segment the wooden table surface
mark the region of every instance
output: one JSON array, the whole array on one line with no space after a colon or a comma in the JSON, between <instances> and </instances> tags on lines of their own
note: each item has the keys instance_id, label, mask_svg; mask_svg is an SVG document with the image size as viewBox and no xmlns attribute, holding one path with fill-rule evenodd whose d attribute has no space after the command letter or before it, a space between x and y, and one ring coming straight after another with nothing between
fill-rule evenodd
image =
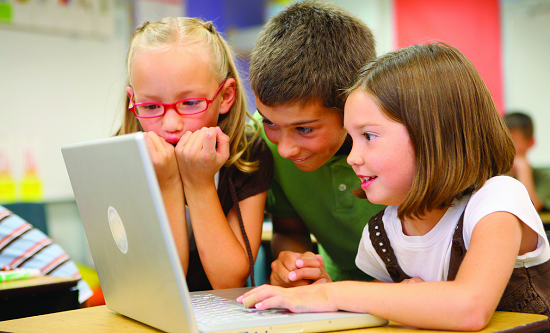
<instances>
[{"instance_id":1,"label":"wooden table surface","mask_svg":"<svg viewBox=\"0 0 550 333\"><path fill-rule=\"evenodd\" d=\"M18 332L22 333L31 332L74 332L85 333L89 332L98 333L133 332L161 332L156 329L118 314L110 310L105 306L93 307L32 317L18 319L0 322L0 332ZM487 327L480 332L543 332L550 329L548 317L541 315L504 312L495 312ZM397 323L391 322L387 326L362 329L348 330L347 333L373 333L394 331L399 332L419 332L418 329L403 326ZM428 330L421 330L422 333L439 332Z\"/></svg>"}]
</instances>

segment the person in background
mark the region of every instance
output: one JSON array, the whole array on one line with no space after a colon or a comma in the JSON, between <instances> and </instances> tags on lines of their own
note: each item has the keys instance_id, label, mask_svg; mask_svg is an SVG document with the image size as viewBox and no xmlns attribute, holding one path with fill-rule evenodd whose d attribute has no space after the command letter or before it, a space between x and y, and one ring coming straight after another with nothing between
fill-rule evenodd
<instances>
[{"instance_id":1,"label":"person in background","mask_svg":"<svg viewBox=\"0 0 550 333\"><path fill-rule=\"evenodd\" d=\"M80 279L77 284L77 288L79 292L79 303L84 304L93 294L88 284L83 280L77 267L64 250L41 231L35 228L29 223L20 217L4 207L0 205L0 270L5 271L20 268L35 268L40 270L40 274L61 277L67 277L76 279Z\"/></svg>"},{"instance_id":2,"label":"person in background","mask_svg":"<svg viewBox=\"0 0 550 333\"><path fill-rule=\"evenodd\" d=\"M353 147L347 159L357 175L361 189L357 192L372 202L389 205L372 218L364 229L356 260L357 266L380 282L343 281L288 288L266 285L253 289L237 299L242 302L245 297L257 297L256 309L263 309L281 306L296 312L317 312L341 310L370 313L404 325L427 329L469 331L478 331L486 326L495 310L550 315L550 247L540 218L530 201L528 192L521 182L506 175L512 167L515 155L513 142L485 84L474 66L458 49L441 42L407 47L384 55L369 63L362 69L349 89L345 109L344 125L353 139Z\"/></svg>"},{"instance_id":3,"label":"person in background","mask_svg":"<svg viewBox=\"0 0 550 333\"><path fill-rule=\"evenodd\" d=\"M504 116L504 120L507 126L515 146L516 152L516 156L514 160L514 165L509 175L514 177L524 184L537 211L550 211L550 170L546 168L533 168L529 162L527 156L530 149L535 145L534 128L532 118L524 112L509 112Z\"/></svg>"},{"instance_id":4,"label":"person in background","mask_svg":"<svg viewBox=\"0 0 550 333\"><path fill-rule=\"evenodd\" d=\"M210 22L194 18L163 18L155 23L144 22L135 29L127 57L128 86L126 90L127 106L118 135L144 130L147 145L157 176L175 242L190 290L199 290L244 287L250 273L253 284L253 265L260 246L266 196L271 183L273 166L271 154L257 130L248 124L244 90L229 47Z\"/></svg>"},{"instance_id":5,"label":"person in background","mask_svg":"<svg viewBox=\"0 0 550 333\"><path fill-rule=\"evenodd\" d=\"M351 83L354 74L364 63L375 58L375 41L370 29L359 19L336 5L319 1L301 1L290 6L269 20L260 33L251 55L250 80L257 107L255 117L263 122L262 134L274 155L274 177L266 208L272 216L273 234L271 245L273 255L276 259L272 264L271 283L287 287L332 280L369 280L372 278L355 267L354 259L361 232L367 220L383 207L355 197L350 193L357 179L346 161L352 143L343 125L343 113L344 101L341 90ZM313 255L310 233L316 237L319 255Z\"/></svg>"}]
</instances>

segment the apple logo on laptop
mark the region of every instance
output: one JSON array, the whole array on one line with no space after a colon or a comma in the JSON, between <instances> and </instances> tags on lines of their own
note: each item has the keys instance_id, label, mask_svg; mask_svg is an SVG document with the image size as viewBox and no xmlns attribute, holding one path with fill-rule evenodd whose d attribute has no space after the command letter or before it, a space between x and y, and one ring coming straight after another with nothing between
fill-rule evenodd
<instances>
[{"instance_id":1,"label":"apple logo on laptop","mask_svg":"<svg viewBox=\"0 0 550 333\"><path fill-rule=\"evenodd\" d=\"M118 213L114 207L109 206L108 211L108 219L111 232L117 246L122 253L125 254L128 252L128 242L124 226L120 217Z\"/></svg>"}]
</instances>

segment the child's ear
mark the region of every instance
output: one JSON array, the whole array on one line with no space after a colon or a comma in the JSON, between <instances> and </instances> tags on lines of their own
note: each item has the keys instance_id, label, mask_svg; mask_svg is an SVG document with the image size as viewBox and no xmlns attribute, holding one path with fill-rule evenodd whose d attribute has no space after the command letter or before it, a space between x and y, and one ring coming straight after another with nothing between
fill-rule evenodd
<instances>
[{"instance_id":1,"label":"child's ear","mask_svg":"<svg viewBox=\"0 0 550 333\"><path fill-rule=\"evenodd\" d=\"M533 137L531 137L528 142L528 147L529 149L533 147L535 144L535 138Z\"/></svg>"},{"instance_id":2,"label":"child's ear","mask_svg":"<svg viewBox=\"0 0 550 333\"><path fill-rule=\"evenodd\" d=\"M131 99L133 94L133 90L132 88L128 86L127 88L126 86L126 91L128 95L128 98Z\"/></svg>"},{"instance_id":3,"label":"child's ear","mask_svg":"<svg viewBox=\"0 0 550 333\"><path fill-rule=\"evenodd\" d=\"M236 91L236 82L234 78L231 78L227 79L221 91L222 101L220 107L220 114L224 114L228 112L235 101Z\"/></svg>"}]
</instances>

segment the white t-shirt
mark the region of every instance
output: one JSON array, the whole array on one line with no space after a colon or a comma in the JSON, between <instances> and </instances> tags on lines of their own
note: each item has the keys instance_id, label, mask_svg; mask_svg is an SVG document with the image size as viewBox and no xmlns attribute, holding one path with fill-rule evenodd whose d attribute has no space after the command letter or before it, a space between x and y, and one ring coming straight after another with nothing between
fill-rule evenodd
<instances>
[{"instance_id":1,"label":"white t-shirt","mask_svg":"<svg viewBox=\"0 0 550 333\"><path fill-rule=\"evenodd\" d=\"M468 197L455 201L436 225L426 234L422 236L408 236L403 233L401 222L397 216L397 206L389 206L384 210L383 221L385 230L398 262L405 273L412 277L419 277L425 281L446 281L448 271L454 231L465 206L463 234L466 249L468 249L474 227L484 217L492 213L502 211L512 213L539 235L537 248L533 251L517 257L515 267L531 267L545 262L550 259L550 248L542 222L530 199L527 191L523 185L515 179L507 176L497 176L488 180L482 188ZM380 281L392 282L385 265L372 246L367 225L364 229L356 260L357 266L366 273Z\"/></svg>"}]
</instances>

